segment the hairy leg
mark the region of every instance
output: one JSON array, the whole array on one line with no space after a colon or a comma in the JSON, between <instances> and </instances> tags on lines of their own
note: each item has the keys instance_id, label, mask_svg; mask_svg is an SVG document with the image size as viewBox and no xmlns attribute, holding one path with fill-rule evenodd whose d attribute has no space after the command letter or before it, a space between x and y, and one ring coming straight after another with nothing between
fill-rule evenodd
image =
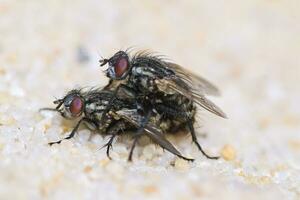
<instances>
[{"instance_id":1,"label":"hairy leg","mask_svg":"<svg viewBox=\"0 0 300 200\"><path fill-rule=\"evenodd\" d=\"M111 135L110 139L109 140L103 147L106 147L106 154L109 159L113 159L110 156L110 150L112 149L112 145L113 141L114 140L116 136L120 135L120 132L123 132L125 128L125 124L124 121L121 120L114 124L108 129L107 134Z\"/></svg>"}]
</instances>

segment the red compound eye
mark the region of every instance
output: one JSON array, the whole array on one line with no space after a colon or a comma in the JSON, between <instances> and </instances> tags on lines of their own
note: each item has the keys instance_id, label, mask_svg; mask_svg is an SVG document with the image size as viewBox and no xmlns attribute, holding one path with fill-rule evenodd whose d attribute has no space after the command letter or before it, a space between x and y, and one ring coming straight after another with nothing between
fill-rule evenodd
<instances>
[{"instance_id":1,"label":"red compound eye","mask_svg":"<svg viewBox=\"0 0 300 200\"><path fill-rule=\"evenodd\" d=\"M74 97L74 98L71 103L70 106L70 111L73 116L78 116L82 111L83 106L83 102L81 98L79 97Z\"/></svg>"},{"instance_id":2,"label":"red compound eye","mask_svg":"<svg viewBox=\"0 0 300 200\"><path fill-rule=\"evenodd\" d=\"M116 77L122 77L124 73L128 70L128 60L125 58L120 58L116 63L114 69L115 67L115 71Z\"/></svg>"}]
</instances>

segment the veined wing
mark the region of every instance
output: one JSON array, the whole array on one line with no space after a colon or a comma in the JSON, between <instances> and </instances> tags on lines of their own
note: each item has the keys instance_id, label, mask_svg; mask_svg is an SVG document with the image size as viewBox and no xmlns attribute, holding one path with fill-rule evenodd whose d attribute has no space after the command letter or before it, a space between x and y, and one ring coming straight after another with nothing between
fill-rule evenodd
<instances>
[{"instance_id":1,"label":"veined wing","mask_svg":"<svg viewBox=\"0 0 300 200\"><path fill-rule=\"evenodd\" d=\"M188 70L187 70L179 65L174 63L166 62L167 66L175 71L176 75L190 86L191 90L201 92L202 94L215 96L219 96L220 94L220 92L218 88L213 84L204 78L200 76L196 75Z\"/></svg>"}]
</instances>

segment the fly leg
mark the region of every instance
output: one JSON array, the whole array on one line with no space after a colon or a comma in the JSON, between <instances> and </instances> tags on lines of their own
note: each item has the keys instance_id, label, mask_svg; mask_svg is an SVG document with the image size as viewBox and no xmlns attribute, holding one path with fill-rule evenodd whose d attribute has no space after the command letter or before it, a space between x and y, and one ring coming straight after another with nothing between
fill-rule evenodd
<instances>
[{"instance_id":1,"label":"fly leg","mask_svg":"<svg viewBox=\"0 0 300 200\"><path fill-rule=\"evenodd\" d=\"M114 138L118 135L112 135L109 140L103 147L106 147L106 153L107 157L111 160L112 158L110 156L110 149L112 149L112 145Z\"/></svg>"},{"instance_id":2,"label":"fly leg","mask_svg":"<svg viewBox=\"0 0 300 200\"><path fill-rule=\"evenodd\" d=\"M191 121L192 120L189 120L187 121L188 127L190 130L190 132L192 136L192 141L195 143L199 150L206 158L211 159L219 159L219 157L217 156L209 156L202 148L197 139L197 136L196 136L193 124Z\"/></svg>"},{"instance_id":3,"label":"fly leg","mask_svg":"<svg viewBox=\"0 0 300 200\"><path fill-rule=\"evenodd\" d=\"M124 132L122 131L125 129L125 125L124 121L119 121L116 123L108 129L107 134L111 135L110 139L109 140L109 141L101 148L106 147L106 153L107 157L111 160L112 158L110 156L110 151L112 148L112 144L116 136L120 134L120 131Z\"/></svg>"},{"instance_id":4,"label":"fly leg","mask_svg":"<svg viewBox=\"0 0 300 200\"><path fill-rule=\"evenodd\" d=\"M132 157L134 149L137 143L139 136L136 136L134 139L134 141L131 147L130 152L128 157L128 161L131 162L132 161Z\"/></svg>"},{"instance_id":5,"label":"fly leg","mask_svg":"<svg viewBox=\"0 0 300 200\"><path fill-rule=\"evenodd\" d=\"M52 142L48 143L50 146L54 144L60 144L63 140L67 140L73 138L79 127L82 122L85 122L92 123L92 121L86 118L82 118L76 125L73 129L71 133L66 137L63 139L59 140L55 142Z\"/></svg>"}]
</instances>

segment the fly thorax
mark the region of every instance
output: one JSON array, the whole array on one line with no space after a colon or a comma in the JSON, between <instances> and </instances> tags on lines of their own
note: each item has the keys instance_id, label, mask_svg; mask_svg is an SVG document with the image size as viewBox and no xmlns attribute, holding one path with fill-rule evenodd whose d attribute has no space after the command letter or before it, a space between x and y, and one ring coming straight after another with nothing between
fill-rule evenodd
<instances>
[{"instance_id":1,"label":"fly thorax","mask_svg":"<svg viewBox=\"0 0 300 200\"><path fill-rule=\"evenodd\" d=\"M132 74L133 78L132 81L136 83L134 84L138 86L142 89L145 89L150 92L151 92L155 89L155 85L154 81L156 77L154 73L152 68L144 67L134 67L132 70Z\"/></svg>"},{"instance_id":2,"label":"fly thorax","mask_svg":"<svg viewBox=\"0 0 300 200\"><path fill-rule=\"evenodd\" d=\"M102 103L97 102L94 102L86 104L85 111L87 115L94 113L98 113L102 111L100 110L103 110L108 106L104 103L106 102L100 102Z\"/></svg>"},{"instance_id":3,"label":"fly thorax","mask_svg":"<svg viewBox=\"0 0 300 200\"><path fill-rule=\"evenodd\" d=\"M152 68L146 67L133 67L132 70L132 75L135 76L139 77L140 76L145 76L154 78L155 76L155 75Z\"/></svg>"}]
</instances>

